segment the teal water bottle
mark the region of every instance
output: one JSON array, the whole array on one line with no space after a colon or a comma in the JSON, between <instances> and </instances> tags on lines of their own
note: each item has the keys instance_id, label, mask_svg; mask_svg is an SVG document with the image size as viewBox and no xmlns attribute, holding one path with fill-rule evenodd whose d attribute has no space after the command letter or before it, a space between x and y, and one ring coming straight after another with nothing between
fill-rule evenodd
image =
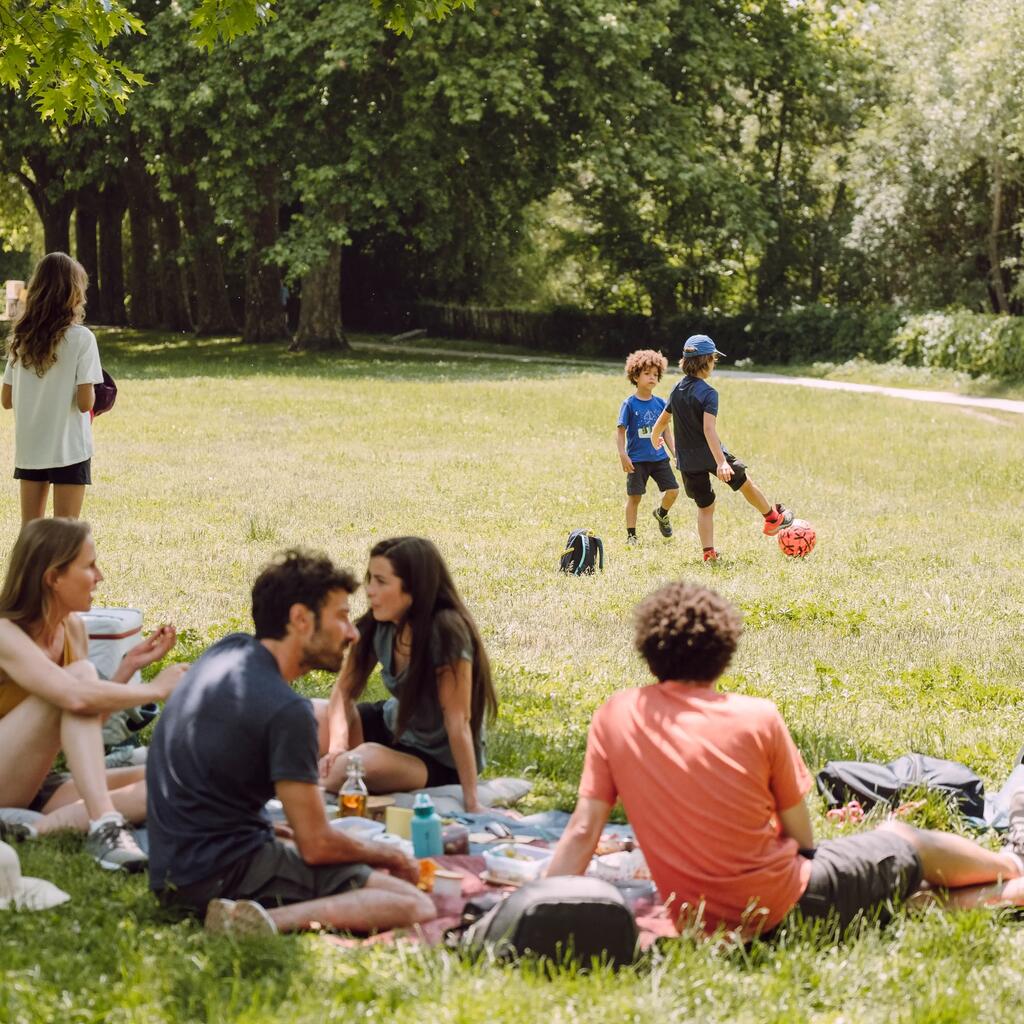
<instances>
[{"instance_id":1,"label":"teal water bottle","mask_svg":"<svg viewBox=\"0 0 1024 1024\"><path fill-rule=\"evenodd\" d=\"M410 831L415 857L422 858L440 856L443 852L441 820L436 811L430 796L425 793L419 793L414 800L414 813L410 825Z\"/></svg>"}]
</instances>

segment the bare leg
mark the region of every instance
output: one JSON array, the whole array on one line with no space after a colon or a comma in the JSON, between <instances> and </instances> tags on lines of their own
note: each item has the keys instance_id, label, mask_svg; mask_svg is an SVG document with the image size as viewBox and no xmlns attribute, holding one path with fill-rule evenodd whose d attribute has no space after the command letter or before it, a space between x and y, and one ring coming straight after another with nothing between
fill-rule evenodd
<instances>
[{"instance_id":1,"label":"bare leg","mask_svg":"<svg viewBox=\"0 0 1024 1024\"><path fill-rule=\"evenodd\" d=\"M713 503L705 508L698 508L697 517L697 526L699 539L703 548L712 548L714 545L714 511L715 505Z\"/></svg>"},{"instance_id":2,"label":"bare leg","mask_svg":"<svg viewBox=\"0 0 1024 1024\"><path fill-rule=\"evenodd\" d=\"M75 519L80 518L86 489L85 485L79 484L55 484L53 505L55 517L65 517Z\"/></svg>"},{"instance_id":3,"label":"bare leg","mask_svg":"<svg viewBox=\"0 0 1024 1024\"><path fill-rule=\"evenodd\" d=\"M132 824L140 824L146 820L146 787L143 766L112 769L106 770L106 782L113 808ZM36 828L40 835L62 830L87 831L90 819L84 801L79 797L76 785L72 782L60 787L54 794L43 809L45 817L37 823Z\"/></svg>"},{"instance_id":4,"label":"bare leg","mask_svg":"<svg viewBox=\"0 0 1024 1024\"><path fill-rule=\"evenodd\" d=\"M666 512L668 512L677 500L679 493L679 488L674 488L661 493L661 503L660 507Z\"/></svg>"},{"instance_id":5,"label":"bare leg","mask_svg":"<svg viewBox=\"0 0 1024 1024\"><path fill-rule=\"evenodd\" d=\"M0 720L0 806L29 807L43 783L60 748L61 710L37 696L30 695Z\"/></svg>"},{"instance_id":6,"label":"bare leg","mask_svg":"<svg viewBox=\"0 0 1024 1024\"><path fill-rule=\"evenodd\" d=\"M938 831L916 829L899 822L886 822L879 829L893 832L910 842L915 848L921 861L925 881L934 886L955 890L965 887L988 888L990 883L1021 878L1021 867L1014 856L989 850L961 836Z\"/></svg>"},{"instance_id":7,"label":"bare leg","mask_svg":"<svg viewBox=\"0 0 1024 1024\"><path fill-rule=\"evenodd\" d=\"M102 719L98 716L80 716L65 712L61 718L61 745L78 792L83 800L89 819L95 820L115 810L107 785L102 736Z\"/></svg>"},{"instance_id":8,"label":"bare leg","mask_svg":"<svg viewBox=\"0 0 1024 1024\"><path fill-rule=\"evenodd\" d=\"M627 529L635 529L637 524L638 512L639 506L643 495L627 495L625 506L625 519Z\"/></svg>"},{"instance_id":9,"label":"bare leg","mask_svg":"<svg viewBox=\"0 0 1024 1024\"><path fill-rule=\"evenodd\" d=\"M409 791L425 787L427 780L427 770L424 762L414 756L402 753L376 743L363 743L351 750L349 754L358 754L362 759L367 787L371 793L383 793L399 791ZM328 791L337 792L343 783L347 773L348 755L337 758L324 785Z\"/></svg>"},{"instance_id":10,"label":"bare leg","mask_svg":"<svg viewBox=\"0 0 1024 1024\"><path fill-rule=\"evenodd\" d=\"M312 698L311 700L317 724L319 753L322 758L328 751L329 745L328 700L320 698Z\"/></svg>"},{"instance_id":11,"label":"bare leg","mask_svg":"<svg viewBox=\"0 0 1024 1024\"><path fill-rule=\"evenodd\" d=\"M741 487L739 491L746 499L753 506L763 515L771 511L772 506L768 501L764 494L753 481L748 478Z\"/></svg>"},{"instance_id":12,"label":"bare leg","mask_svg":"<svg viewBox=\"0 0 1024 1024\"><path fill-rule=\"evenodd\" d=\"M45 517L50 484L46 481L38 481L20 480L20 498L22 525L32 520Z\"/></svg>"},{"instance_id":13,"label":"bare leg","mask_svg":"<svg viewBox=\"0 0 1024 1024\"><path fill-rule=\"evenodd\" d=\"M309 927L313 921L341 930L360 932L373 932L414 925L433 919L437 915L431 899L407 882L374 870L363 889L272 909L268 912L280 931L294 931Z\"/></svg>"}]
</instances>

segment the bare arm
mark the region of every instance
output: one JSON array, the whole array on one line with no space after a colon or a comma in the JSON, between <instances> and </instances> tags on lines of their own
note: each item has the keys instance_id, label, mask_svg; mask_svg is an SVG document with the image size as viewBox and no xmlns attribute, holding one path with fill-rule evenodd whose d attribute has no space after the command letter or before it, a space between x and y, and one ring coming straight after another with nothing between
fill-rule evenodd
<instances>
[{"instance_id":1,"label":"bare arm","mask_svg":"<svg viewBox=\"0 0 1024 1024\"><path fill-rule=\"evenodd\" d=\"M77 406L80 412L89 412L94 407L95 401L95 389L94 385L90 383L77 385L76 396Z\"/></svg>"},{"instance_id":2,"label":"bare arm","mask_svg":"<svg viewBox=\"0 0 1024 1024\"><path fill-rule=\"evenodd\" d=\"M0 668L23 689L66 711L84 715L104 714L167 698L188 666L171 666L149 684L119 684L100 680L93 665L83 660L74 662L66 668L59 667L17 626L6 620L0 620Z\"/></svg>"},{"instance_id":3,"label":"bare arm","mask_svg":"<svg viewBox=\"0 0 1024 1024\"><path fill-rule=\"evenodd\" d=\"M779 811L778 814L783 835L795 839L801 849L813 849L815 844L810 815L805 801L801 799L799 803L788 809Z\"/></svg>"},{"instance_id":4,"label":"bare arm","mask_svg":"<svg viewBox=\"0 0 1024 1024\"><path fill-rule=\"evenodd\" d=\"M651 442L655 449L660 448L663 443L669 444L669 437L666 435L663 442L662 436L666 430L671 420L671 413L667 407L659 416L652 430L651 438ZM669 445L669 450L674 452L674 442Z\"/></svg>"},{"instance_id":5,"label":"bare arm","mask_svg":"<svg viewBox=\"0 0 1024 1024\"><path fill-rule=\"evenodd\" d=\"M9 410L13 408L13 392L12 385L4 382L0 388L0 405L4 409Z\"/></svg>"},{"instance_id":6,"label":"bare arm","mask_svg":"<svg viewBox=\"0 0 1024 1024\"><path fill-rule=\"evenodd\" d=\"M449 742L462 788L465 808L468 813L479 813L483 811L477 795L478 774L471 725L472 701L472 665L470 661L463 659L451 665L443 666L438 671L438 697Z\"/></svg>"},{"instance_id":7,"label":"bare arm","mask_svg":"<svg viewBox=\"0 0 1024 1024\"><path fill-rule=\"evenodd\" d=\"M718 477L725 482L731 479L733 475L733 470L726 460L717 431L716 422L717 417L706 411L703 415L703 425L704 435L716 464Z\"/></svg>"},{"instance_id":8,"label":"bare arm","mask_svg":"<svg viewBox=\"0 0 1024 1024\"><path fill-rule=\"evenodd\" d=\"M361 722L355 703L357 696L365 686L366 678L355 667L357 647L361 640L350 648L344 664L333 687L328 701L327 716L329 734L328 751L320 761L320 775L326 779L337 757L363 742Z\"/></svg>"},{"instance_id":9,"label":"bare arm","mask_svg":"<svg viewBox=\"0 0 1024 1024\"><path fill-rule=\"evenodd\" d=\"M627 453L626 448L626 432L625 427L621 425L617 427L616 437L617 449L622 467L625 472L630 473L634 471L634 466Z\"/></svg>"},{"instance_id":10,"label":"bare arm","mask_svg":"<svg viewBox=\"0 0 1024 1024\"><path fill-rule=\"evenodd\" d=\"M388 870L398 877L415 884L420 876L417 862L391 846L358 840L330 827L326 817L320 788L312 783L292 781L280 781L275 784L275 791L293 831L296 845L304 861L311 865L346 863L364 863L376 868Z\"/></svg>"},{"instance_id":11,"label":"bare arm","mask_svg":"<svg viewBox=\"0 0 1024 1024\"><path fill-rule=\"evenodd\" d=\"M569 822L556 848L546 873L548 877L560 875L578 875L584 873L593 855L613 805L593 798L580 797Z\"/></svg>"},{"instance_id":12,"label":"bare arm","mask_svg":"<svg viewBox=\"0 0 1024 1024\"><path fill-rule=\"evenodd\" d=\"M119 683L127 683L136 672L162 659L176 644L176 630L174 626L165 624L160 626L147 637L126 652L109 681Z\"/></svg>"}]
</instances>

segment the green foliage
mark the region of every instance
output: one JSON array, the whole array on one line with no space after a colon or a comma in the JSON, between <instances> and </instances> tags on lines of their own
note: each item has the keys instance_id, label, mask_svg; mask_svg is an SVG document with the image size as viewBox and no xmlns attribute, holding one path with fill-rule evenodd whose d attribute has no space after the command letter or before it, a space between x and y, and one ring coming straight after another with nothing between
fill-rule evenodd
<instances>
[{"instance_id":1,"label":"green foliage","mask_svg":"<svg viewBox=\"0 0 1024 1024\"><path fill-rule=\"evenodd\" d=\"M23 92L44 120L53 120L59 127L70 121L104 121L114 113L124 114L130 94L147 83L145 77L128 63L110 55L108 49L118 37L147 34L146 22L128 5L118 0L0 0L0 85ZM199 0L190 8L191 43L206 51L252 31L272 18L274 0ZM473 7L473 0L371 0L368 8L381 13L391 29L410 36L417 20L441 20L460 7ZM366 5L367 0L345 0L347 5Z\"/></svg>"},{"instance_id":2,"label":"green foliage","mask_svg":"<svg viewBox=\"0 0 1024 1024\"><path fill-rule=\"evenodd\" d=\"M909 318L904 326L893 337L893 354L910 365L946 368L971 374L1013 379L1024 377L1024 318L992 315L959 310L947 313L932 313Z\"/></svg>"}]
</instances>

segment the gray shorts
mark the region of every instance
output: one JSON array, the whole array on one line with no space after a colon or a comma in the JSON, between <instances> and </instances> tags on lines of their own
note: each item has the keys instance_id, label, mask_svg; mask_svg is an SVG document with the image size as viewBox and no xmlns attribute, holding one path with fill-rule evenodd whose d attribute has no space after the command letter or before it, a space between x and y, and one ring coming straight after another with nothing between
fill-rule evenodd
<instances>
[{"instance_id":1,"label":"gray shorts","mask_svg":"<svg viewBox=\"0 0 1024 1024\"><path fill-rule=\"evenodd\" d=\"M338 894L362 888L373 870L367 865L360 863L346 863L312 866L306 863L294 846L275 840L265 844L253 853L227 865L223 872L211 878L180 887L161 890L157 895L163 905L180 907L202 914L211 899L221 898L254 900L267 907L276 907Z\"/></svg>"},{"instance_id":2,"label":"gray shorts","mask_svg":"<svg viewBox=\"0 0 1024 1024\"><path fill-rule=\"evenodd\" d=\"M922 866L917 852L907 840L892 832L875 830L824 841L812 851L801 851L802 855L811 859L812 869L807 888L795 907L807 919L832 918L843 930L860 915L874 916L883 921L891 918L893 910L920 887L922 880Z\"/></svg>"}]
</instances>

